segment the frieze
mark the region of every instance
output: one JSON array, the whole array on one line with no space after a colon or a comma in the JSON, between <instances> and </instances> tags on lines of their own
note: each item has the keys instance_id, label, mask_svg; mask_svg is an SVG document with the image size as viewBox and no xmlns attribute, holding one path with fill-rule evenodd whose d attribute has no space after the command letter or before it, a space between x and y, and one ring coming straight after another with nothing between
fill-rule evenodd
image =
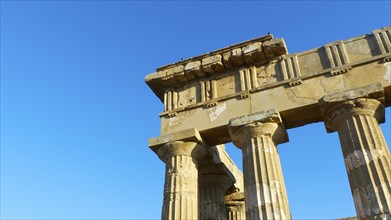
<instances>
[{"instance_id":1,"label":"frieze","mask_svg":"<svg viewBox=\"0 0 391 220\"><path fill-rule=\"evenodd\" d=\"M345 65L349 62L344 43L344 41L338 41L333 43L332 43L324 46L326 50L328 61L329 59L330 67L332 68L339 67Z\"/></svg>"},{"instance_id":2,"label":"frieze","mask_svg":"<svg viewBox=\"0 0 391 220\"><path fill-rule=\"evenodd\" d=\"M372 32L381 54L386 54L391 52L391 28L390 26L375 30L372 31Z\"/></svg>"},{"instance_id":3,"label":"frieze","mask_svg":"<svg viewBox=\"0 0 391 220\"><path fill-rule=\"evenodd\" d=\"M229 99L247 99L254 93L282 86L286 89L295 86L302 86L305 80L324 75L334 76L346 73L357 67L373 62L389 62L391 57L390 26L372 31L372 35L364 35L354 38L335 42L303 52L288 55L283 39L274 39L271 34L254 40L248 41L206 54L157 69L156 73L151 74L146 77L146 82L164 103L164 111L161 116L169 115L175 116L177 113L195 108L210 108Z\"/></svg>"}]
</instances>

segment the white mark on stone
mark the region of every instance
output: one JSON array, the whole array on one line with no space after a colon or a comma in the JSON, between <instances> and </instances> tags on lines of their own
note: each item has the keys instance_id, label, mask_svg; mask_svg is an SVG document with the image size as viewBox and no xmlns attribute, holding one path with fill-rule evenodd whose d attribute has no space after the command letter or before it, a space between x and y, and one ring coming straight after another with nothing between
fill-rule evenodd
<instances>
[{"instance_id":1,"label":"white mark on stone","mask_svg":"<svg viewBox=\"0 0 391 220\"><path fill-rule=\"evenodd\" d=\"M390 82L391 82L391 62L388 62L384 63L384 65L385 66L387 70L386 69L386 74L384 76L385 81Z\"/></svg>"},{"instance_id":2,"label":"white mark on stone","mask_svg":"<svg viewBox=\"0 0 391 220\"><path fill-rule=\"evenodd\" d=\"M348 172L354 169L367 164L368 163L372 161L372 157L370 152L366 151L356 150L348 155L345 159L345 163L347 168L348 168Z\"/></svg>"},{"instance_id":3,"label":"white mark on stone","mask_svg":"<svg viewBox=\"0 0 391 220\"><path fill-rule=\"evenodd\" d=\"M264 152L272 154L273 153L274 153L273 147L269 146L263 146L262 149Z\"/></svg>"},{"instance_id":4,"label":"white mark on stone","mask_svg":"<svg viewBox=\"0 0 391 220\"><path fill-rule=\"evenodd\" d=\"M244 51L242 52L246 53L250 52L254 50L258 49L257 45L253 44L248 46L244 49Z\"/></svg>"},{"instance_id":5,"label":"white mark on stone","mask_svg":"<svg viewBox=\"0 0 391 220\"><path fill-rule=\"evenodd\" d=\"M179 123L180 121L177 117L173 117L169 119L169 125L175 125Z\"/></svg>"},{"instance_id":6,"label":"white mark on stone","mask_svg":"<svg viewBox=\"0 0 391 220\"><path fill-rule=\"evenodd\" d=\"M380 158L381 157L386 156L386 152L382 151L383 150L372 151L372 152L368 150L360 151L362 150L356 150L348 155L345 159L345 164L348 172L352 170L361 166L365 166L374 160L376 160Z\"/></svg>"},{"instance_id":7,"label":"white mark on stone","mask_svg":"<svg viewBox=\"0 0 391 220\"><path fill-rule=\"evenodd\" d=\"M369 184L365 187L360 187L354 190L353 192L354 202L356 207L357 213L361 218L364 218L373 215L373 214L378 215L382 213L388 212L387 208L377 201L377 198L379 198L379 191L385 190L383 189L385 188L383 187L388 188L387 184L382 183L381 185L375 186L371 184ZM390 201L389 197L386 193L386 201Z\"/></svg>"},{"instance_id":8,"label":"white mark on stone","mask_svg":"<svg viewBox=\"0 0 391 220\"><path fill-rule=\"evenodd\" d=\"M375 215L380 214L380 209L381 203L378 203L377 199L376 199L378 194L374 191L374 186L372 184L368 184L366 188L367 196L367 197L369 201L367 202L371 205L370 206L372 213L377 214Z\"/></svg>"},{"instance_id":9,"label":"white mark on stone","mask_svg":"<svg viewBox=\"0 0 391 220\"><path fill-rule=\"evenodd\" d=\"M272 196L274 195L270 196L269 192L270 193L272 189L268 186L270 185L263 184L262 187L262 191L264 195L264 200L261 201L262 206L263 205L267 204L271 204L272 202Z\"/></svg>"},{"instance_id":10,"label":"white mark on stone","mask_svg":"<svg viewBox=\"0 0 391 220\"><path fill-rule=\"evenodd\" d=\"M210 122L213 123L227 108L227 107L226 103L222 104L221 104L207 110Z\"/></svg>"}]
</instances>

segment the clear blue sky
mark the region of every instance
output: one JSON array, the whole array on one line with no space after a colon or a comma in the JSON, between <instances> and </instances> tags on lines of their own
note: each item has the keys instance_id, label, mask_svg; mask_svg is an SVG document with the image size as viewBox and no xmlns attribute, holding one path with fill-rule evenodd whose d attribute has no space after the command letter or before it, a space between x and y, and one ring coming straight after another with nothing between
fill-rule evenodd
<instances>
[{"instance_id":1,"label":"clear blue sky","mask_svg":"<svg viewBox=\"0 0 391 220\"><path fill-rule=\"evenodd\" d=\"M147 146L148 138L158 136L160 123L158 115L164 107L144 82L144 75L154 72L157 67L270 33L285 39L290 54L321 46L328 43L361 35L390 24L390 1L353 1L339 2L285 1L265 2L243 1L184 2L174 1L1 1L1 219L159 219L161 211L165 166ZM292 215L294 219L324 219L353 216L355 212L337 134L327 134L322 122L289 130L290 142L279 147ZM382 127L390 147L390 110L386 111L386 122ZM241 154L230 144L227 149L240 168Z\"/></svg>"}]
</instances>

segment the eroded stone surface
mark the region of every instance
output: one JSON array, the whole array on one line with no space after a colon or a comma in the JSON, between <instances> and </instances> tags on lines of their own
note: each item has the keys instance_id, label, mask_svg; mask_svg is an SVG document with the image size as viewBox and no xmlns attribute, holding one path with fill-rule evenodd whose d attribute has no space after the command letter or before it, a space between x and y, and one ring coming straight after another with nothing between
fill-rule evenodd
<instances>
[{"instance_id":1,"label":"eroded stone surface","mask_svg":"<svg viewBox=\"0 0 391 220\"><path fill-rule=\"evenodd\" d=\"M227 212L227 219L230 220L245 220L246 218L245 204L244 197L244 193L239 191L229 192L225 197L225 201Z\"/></svg>"},{"instance_id":2,"label":"eroded stone surface","mask_svg":"<svg viewBox=\"0 0 391 220\"><path fill-rule=\"evenodd\" d=\"M208 134L227 134L226 127L230 119L274 108L278 110L282 117L286 128L291 128L323 120L318 104L318 100L327 95L333 93L379 83L385 94L384 99L385 106L391 106L391 65L387 58L391 56L391 52L386 49L389 42L384 36L391 31L389 26L375 31L371 34L326 44L322 47L294 54L287 54L287 50L283 39L273 39L270 35L219 50L157 69L157 72L146 76L146 82L165 104L165 109L161 115L161 134L167 134L195 127L209 139L223 140L210 143L212 145L221 144L229 140L222 135L217 137ZM212 108L218 106L226 106L226 110L216 118ZM298 109L306 114L297 114Z\"/></svg>"},{"instance_id":3,"label":"eroded stone surface","mask_svg":"<svg viewBox=\"0 0 391 220\"><path fill-rule=\"evenodd\" d=\"M328 132L338 131L358 218L363 219L390 219L390 154L378 124L384 120L384 107L391 106L391 27L384 27L369 34L350 39L330 43L318 48L289 55L283 39L276 39L269 35L241 43L159 68L152 74L146 76L145 81L164 104L164 110L161 114L161 136L149 140L149 146L166 164L165 194L162 217L172 219L196 218L229 219L245 219L245 209L248 219L290 219L290 214L285 186L276 145L288 141L286 129L324 120ZM243 176L221 146L216 146L230 141L243 150L245 183L243 187ZM227 213L222 212L224 203ZM226 195L223 201L224 190Z\"/></svg>"},{"instance_id":4,"label":"eroded stone surface","mask_svg":"<svg viewBox=\"0 0 391 220\"><path fill-rule=\"evenodd\" d=\"M195 142L188 142L174 141L166 144L160 147L157 152L159 156L166 164L166 170L164 190L164 195L162 213L162 219L194 219L198 218L198 172L197 174L198 164L197 159L202 155L200 154L194 155L194 151L198 151L198 148L204 148Z\"/></svg>"},{"instance_id":5,"label":"eroded stone surface","mask_svg":"<svg viewBox=\"0 0 391 220\"><path fill-rule=\"evenodd\" d=\"M325 124L329 131L338 131L352 194L358 219L387 219L391 218L391 156L383 135L378 123L384 120L384 107L382 103L374 98L380 98L382 101L382 94L378 85L373 85L353 90L332 94L323 98L320 102L323 107L325 116Z\"/></svg>"},{"instance_id":6,"label":"eroded stone surface","mask_svg":"<svg viewBox=\"0 0 391 220\"><path fill-rule=\"evenodd\" d=\"M246 219L290 219L290 213L285 186L279 157L276 145L288 139L280 117L276 110L270 110L265 112L256 113L252 115L232 119L229 124L229 128L231 139L236 146L242 149L244 174L246 214Z\"/></svg>"}]
</instances>

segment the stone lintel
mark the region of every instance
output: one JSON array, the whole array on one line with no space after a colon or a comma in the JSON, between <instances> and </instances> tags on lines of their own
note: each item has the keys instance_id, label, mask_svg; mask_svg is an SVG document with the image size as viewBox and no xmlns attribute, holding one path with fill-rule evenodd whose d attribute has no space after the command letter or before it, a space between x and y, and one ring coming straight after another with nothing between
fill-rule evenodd
<instances>
[{"instance_id":1,"label":"stone lintel","mask_svg":"<svg viewBox=\"0 0 391 220\"><path fill-rule=\"evenodd\" d=\"M323 107L331 105L335 105L345 101L352 100L359 98L369 98L376 99L383 103L384 103L384 91L383 87L380 82L375 84L372 84L367 86L361 87L358 88L345 91L333 93L325 96L319 101L320 106Z\"/></svg>"},{"instance_id":2,"label":"stone lintel","mask_svg":"<svg viewBox=\"0 0 391 220\"><path fill-rule=\"evenodd\" d=\"M218 146L213 146L209 148L208 149L209 153L212 157L213 162L232 180L234 188L238 189L243 192L244 190L243 175L242 173L232 160L227 153L224 148L224 145L216 145Z\"/></svg>"},{"instance_id":3,"label":"stone lintel","mask_svg":"<svg viewBox=\"0 0 391 220\"><path fill-rule=\"evenodd\" d=\"M197 129L193 128L189 129L188 129L173 133L168 134L153 138L148 139L148 146L156 153L159 148L163 145L171 142L178 141L190 142L203 143L202 137L201 136Z\"/></svg>"},{"instance_id":4,"label":"stone lintel","mask_svg":"<svg viewBox=\"0 0 391 220\"><path fill-rule=\"evenodd\" d=\"M238 191L237 191L226 195L225 198L226 203L241 201L244 201L245 199L244 192Z\"/></svg>"},{"instance_id":5,"label":"stone lintel","mask_svg":"<svg viewBox=\"0 0 391 220\"><path fill-rule=\"evenodd\" d=\"M275 123L284 128L284 126L281 118L280 115L276 109L270 109L272 110L263 111L244 116L238 117L230 120L228 126L229 131L231 134L233 133L242 127L249 124L256 123L268 123L272 122ZM281 141L280 143L284 143L288 141L288 134L287 134L285 129L283 129L284 131L284 136Z\"/></svg>"},{"instance_id":6,"label":"stone lintel","mask_svg":"<svg viewBox=\"0 0 391 220\"><path fill-rule=\"evenodd\" d=\"M373 84L345 91L333 93L325 96L319 100L319 104L322 116L326 117L329 112L336 106L345 102L362 98L375 99L384 104L385 100L384 91L383 87L380 82L375 84ZM334 132L334 130L328 127L326 122L326 129L328 133ZM384 122L384 117L381 117L379 123Z\"/></svg>"}]
</instances>

